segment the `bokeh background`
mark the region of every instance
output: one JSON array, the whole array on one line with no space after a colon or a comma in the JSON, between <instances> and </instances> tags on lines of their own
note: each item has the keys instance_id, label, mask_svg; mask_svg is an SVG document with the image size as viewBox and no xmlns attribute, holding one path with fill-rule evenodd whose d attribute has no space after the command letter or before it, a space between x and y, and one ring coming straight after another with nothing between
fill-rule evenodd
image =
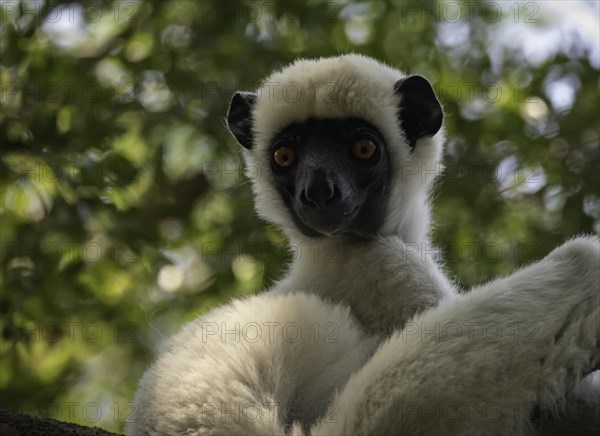
<instances>
[{"instance_id":1,"label":"bokeh background","mask_svg":"<svg viewBox=\"0 0 600 436\"><path fill-rule=\"evenodd\" d=\"M254 217L249 186L243 175L238 146L224 128L223 118L233 90L254 88L267 73L300 57L316 57L351 52L368 54L404 70L424 75L434 83L447 115L446 173L435 192L435 242L445 253L448 270L464 289L536 259L575 234L600 232L599 68L600 56L599 4L595 1L479 2L447 1L187 1L0 1L1 292L0 407L120 431L134 410L130 402L138 379L167 338L184 323L231 298L257 292L277 279L290 255L280 232Z\"/></svg>"}]
</instances>

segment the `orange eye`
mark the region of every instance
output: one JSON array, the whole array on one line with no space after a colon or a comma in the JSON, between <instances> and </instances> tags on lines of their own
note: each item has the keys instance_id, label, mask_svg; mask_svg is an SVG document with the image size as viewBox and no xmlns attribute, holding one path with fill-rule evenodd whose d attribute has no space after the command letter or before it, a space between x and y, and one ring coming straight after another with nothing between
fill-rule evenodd
<instances>
[{"instance_id":1,"label":"orange eye","mask_svg":"<svg viewBox=\"0 0 600 436\"><path fill-rule=\"evenodd\" d=\"M354 143L352 151L353 156L358 159L365 160L371 158L374 154L377 148L374 142L368 139L361 139Z\"/></svg>"},{"instance_id":2,"label":"orange eye","mask_svg":"<svg viewBox=\"0 0 600 436\"><path fill-rule=\"evenodd\" d=\"M276 164L281 167L288 167L293 164L296 159L296 152L292 148L286 147L280 147L273 153L273 158Z\"/></svg>"}]
</instances>

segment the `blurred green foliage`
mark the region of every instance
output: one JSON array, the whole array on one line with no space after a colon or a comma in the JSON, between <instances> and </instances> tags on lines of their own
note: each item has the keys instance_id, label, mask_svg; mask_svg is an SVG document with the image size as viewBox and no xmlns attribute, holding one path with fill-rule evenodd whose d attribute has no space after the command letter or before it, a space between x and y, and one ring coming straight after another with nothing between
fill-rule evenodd
<instances>
[{"instance_id":1,"label":"blurred green foliage","mask_svg":"<svg viewBox=\"0 0 600 436\"><path fill-rule=\"evenodd\" d=\"M254 218L249 184L244 180L238 148L222 124L228 100L235 89L253 89L267 73L300 57L317 57L352 51L371 55L399 68L428 77L435 85L447 113L447 171L435 194L435 243L445 251L449 271L464 288L515 268L545 254L573 234L600 231L599 166L598 49L585 33L570 32L568 15L583 14L594 20L595 6L569 1L569 14L547 2L476 4L472 2L234 1L50 1L1 1L0 46L1 241L0 314L2 326L0 406L119 431L130 412L135 384L164 340L185 322L235 296L256 292L276 279L290 256L281 233Z\"/></svg>"}]
</instances>

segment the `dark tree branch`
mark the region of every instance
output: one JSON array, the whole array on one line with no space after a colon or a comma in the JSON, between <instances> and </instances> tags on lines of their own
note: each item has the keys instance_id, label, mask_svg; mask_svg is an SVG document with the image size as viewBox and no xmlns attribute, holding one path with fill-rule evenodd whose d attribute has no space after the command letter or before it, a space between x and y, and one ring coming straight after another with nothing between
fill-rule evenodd
<instances>
[{"instance_id":1,"label":"dark tree branch","mask_svg":"<svg viewBox=\"0 0 600 436\"><path fill-rule=\"evenodd\" d=\"M117 434L95 427L87 427L71 423L62 422L51 419L42 418L21 413L0 409L0 434L7 436L50 436L54 435L61 436L118 436Z\"/></svg>"}]
</instances>

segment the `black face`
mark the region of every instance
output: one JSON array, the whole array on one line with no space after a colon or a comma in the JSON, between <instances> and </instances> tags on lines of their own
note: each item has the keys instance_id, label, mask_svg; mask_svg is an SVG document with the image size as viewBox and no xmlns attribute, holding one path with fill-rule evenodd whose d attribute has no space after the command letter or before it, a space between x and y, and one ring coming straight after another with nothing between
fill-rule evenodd
<instances>
[{"instance_id":1,"label":"black face","mask_svg":"<svg viewBox=\"0 0 600 436\"><path fill-rule=\"evenodd\" d=\"M316 119L312 118L302 123L290 125L275 137L269 150L271 166L278 189L297 227L307 236L349 235L364 238L375 235L382 225L387 204L386 195L391 174L390 160L384 139L375 127L363 120L355 118L339 119Z\"/></svg>"}]
</instances>

